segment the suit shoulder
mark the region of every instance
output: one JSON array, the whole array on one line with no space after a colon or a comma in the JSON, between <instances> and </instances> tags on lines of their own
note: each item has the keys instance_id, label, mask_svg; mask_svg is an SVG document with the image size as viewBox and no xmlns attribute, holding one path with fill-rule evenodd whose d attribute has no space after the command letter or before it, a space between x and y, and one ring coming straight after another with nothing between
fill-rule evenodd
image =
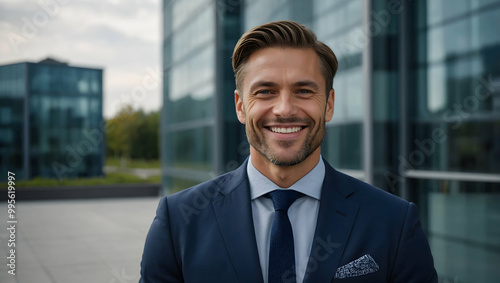
<instances>
[{"instance_id":1,"label":"suit shoulder","mask_svg":"<svg viewBox=\"0 0 500 283\"><path fill-rule=\"evenodd\" d=\"M364 219L370 222L377 223L378 228L385 227L391 231L394 227L398 227L395 231L400 231L407 221L408 217L415 220L418 220L418 210L414 204L410 202L379 188L349 176L343 175L345 180L344 184L351 187L351 193L348 197L348 199L357 203L359 215Z\"/></svg>"},{"instance_id":2,"label":"suit shoulder","mask_svg":"<svg viewBox=\"0 0 500 283\"><path fill-rule=\"evenodd\" d=\"M391 206L406 209L410 203L402 198L382 189L369 184L362 181L353 177L340 173L347 181L352 187L355 192L354 197L359 201L364 201L376 204L383 206Z\"/></svg>"},{"instance_id":3,"label":"suit shoulder","mask_svg":"<svg viewBox=\"0 0 500 283\"><path fill-rule=\"evenodd\" d=\"M214 218L213 203L223 195L222 191L226 188L233 186L227 181L231 180L232 172L230 172L213 179L164 197L160 200L160 204L157 211L157 217L162 218L168 217L168 220L173 233L181 233L178 235L187 235L191 229L199 229Z\"/></svg>"}]
</instances>

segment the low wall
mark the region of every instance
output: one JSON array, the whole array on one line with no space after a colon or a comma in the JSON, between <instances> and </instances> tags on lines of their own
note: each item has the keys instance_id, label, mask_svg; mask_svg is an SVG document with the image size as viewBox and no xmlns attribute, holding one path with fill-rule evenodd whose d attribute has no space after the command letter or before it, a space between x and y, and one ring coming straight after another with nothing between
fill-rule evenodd
<instances>
[{"instance_id":1,"label":"low wall","mask_svg":"<svg viewBox=\"0 0 500 283\"><path fill-rule=\"evenodd\" d=\"M161 184L117 184L115 185L74 186L48 187L24 187L16 188L15 195L16 193L15 200L20 201L70 199L83 199L106 198L125 198L136 197L159 196ZM0 200L4 201L8 199L7 189L0 189Z\"/></svg>"}]
</instances>

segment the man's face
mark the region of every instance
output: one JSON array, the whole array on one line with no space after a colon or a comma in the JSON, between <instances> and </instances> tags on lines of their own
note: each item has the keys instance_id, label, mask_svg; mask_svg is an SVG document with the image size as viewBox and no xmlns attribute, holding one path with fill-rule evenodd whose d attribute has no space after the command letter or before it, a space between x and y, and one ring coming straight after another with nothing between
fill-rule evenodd
<instances>
[{"instance_id":1,"label":"man's face","mask_svg":"<svg viewBox=\"0 0 500 283\"><path fill-rule=\"evenodd\" d=\"M251 146L274 165L289 166L299 164L319 148L325 134L325 122L330 121L333 115L334 101L334 90L330 90L328 98L325 89L325 81L320 70L319 58L313 49L299 48L265 48L254 52L247 61L242 86L240 91L235 91L235 100L237 115L240 122L245 124L247 137Z\"/></svg>"}]
</instances>

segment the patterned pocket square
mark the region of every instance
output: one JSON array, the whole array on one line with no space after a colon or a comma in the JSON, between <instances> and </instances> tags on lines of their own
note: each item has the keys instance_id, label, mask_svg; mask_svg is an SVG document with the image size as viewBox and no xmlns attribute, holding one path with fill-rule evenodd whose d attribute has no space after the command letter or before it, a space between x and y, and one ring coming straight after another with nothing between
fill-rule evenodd
<instances>
[{"instance_id":1,"label":"patterned pocket square","mask_svg":"<svg viewBox=\"0 0 500 283\"><path fill-rule=\"evenodd\" d=\"M372 257L368 254L367 254L345 265L338 268L335 274L335 279L341 279L366 275L375 272L379 270L379 266Z\"/></svg>"}]
</instances>

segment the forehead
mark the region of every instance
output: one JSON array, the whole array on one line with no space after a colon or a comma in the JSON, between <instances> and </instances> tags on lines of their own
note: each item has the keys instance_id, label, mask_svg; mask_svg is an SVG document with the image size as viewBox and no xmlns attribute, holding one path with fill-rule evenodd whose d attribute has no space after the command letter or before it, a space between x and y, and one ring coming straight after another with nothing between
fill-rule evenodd
<instances>
[{"instance_id":1,"label":"forehead","mask_svg":"<svg viewBox=\"0 0 500 283\"><path fill-rule=\"evenodd\" d=\"M264 80L269 81L274 81L278 83L286 81L292 83L296 81L306 80L304 79L315 81L319 84L324 83L324 79L321 73L319 58L313 48L288 48L272 47L258 50L253 53L249 58L245 67L245 73L243 81L243 87L246 88L250 86L252 82Z\"/></svg>"}]
</instances>

